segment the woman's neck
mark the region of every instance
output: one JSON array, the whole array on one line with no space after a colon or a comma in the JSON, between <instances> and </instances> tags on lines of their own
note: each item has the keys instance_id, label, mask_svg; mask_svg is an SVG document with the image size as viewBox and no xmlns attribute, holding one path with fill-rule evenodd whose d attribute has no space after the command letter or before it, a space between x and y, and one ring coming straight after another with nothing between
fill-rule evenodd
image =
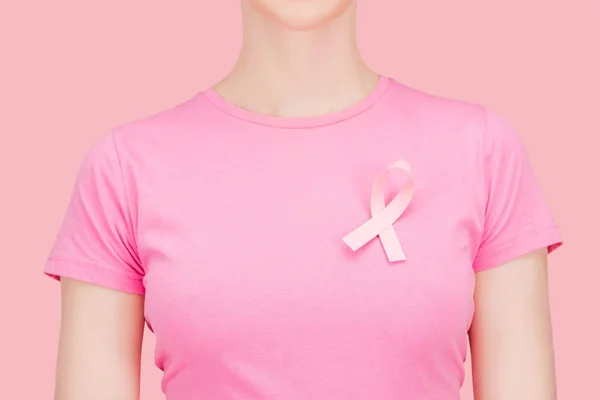
<instances>
[{"instance_id":1,"label":"woman's neck","mask_svg":"<svg viewBox=\"0 0 600 400\"><path fill-rule=\"evenodd\" d=\"M355 28L356 11L354 6L324 27L303 31L288 30L267 18L243 2L244 41L237 63L226 78L214 86L214 90L226 100L240 107L260 113L285 117L308 117L336 112L359 102L376 86L379 76L365 64L360 55L356 41Z\"/></svg>"}]
</instances>

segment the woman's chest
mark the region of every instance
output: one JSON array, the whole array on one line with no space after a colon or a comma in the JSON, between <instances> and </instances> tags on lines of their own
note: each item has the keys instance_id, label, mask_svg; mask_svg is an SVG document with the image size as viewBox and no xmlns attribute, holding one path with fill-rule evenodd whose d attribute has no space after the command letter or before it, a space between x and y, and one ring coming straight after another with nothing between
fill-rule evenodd
<instances>
[{"instance_id":1,"label":"woman's chest","mask_svg":"<svg viewBox=\"0 0 600 400\"><path fill-rule=\"evenodd\" d=\"M462 183L442 169L436 170L418 160L412 164L415 192L408 207L391 226L406 255L406 261L390 263L378 236L353 252L341 238L373 217L369 203L374 180L390 164L405 155L391 151L379 157L316 151L309 158L301 152L259 153L239 159L228 157L202 168L192 163L183 168L156 175L148 185L139 209L138 246L146 272L147 317L154 328L173 338L182 332L196 332L213 341L239 340L238 332L257 332L268 336L278 332L304 332L306 337L319 337L338 334L340 329L362 336L388 334L393 341L419 324L425 330L451 329L467 333L472 307L474 225L467 192L461 188ZM393 198L405 181L391 178L387 198Z\"/></svg>"}]
</instances>

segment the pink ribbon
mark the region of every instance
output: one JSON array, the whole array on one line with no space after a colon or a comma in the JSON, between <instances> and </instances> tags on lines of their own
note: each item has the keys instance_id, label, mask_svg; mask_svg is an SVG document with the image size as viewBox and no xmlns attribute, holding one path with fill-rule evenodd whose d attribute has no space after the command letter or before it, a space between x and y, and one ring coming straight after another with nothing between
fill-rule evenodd
<instances>
[{"instance_id":1,"label":"pink ribbon","mask_svg":"<svg viewBox=\"0 0 600 400\"><path fill-rule=\"evenodd\" d=\"M410 166L408 162L404 160L399 160L390 166L378 176L372 188L370 202L371 213L372 217L343 238L343 241L354 251L355 251L378 236L379 236L389 261L391 262L407 260L405 254L400 244L393 225L403 213L409 204L414 194L414 184ZM405 171L408 175L408 180L392 200L386 206L384 197L385 193L385 186L387 175L393 169L399 169Z\"/></svg>"}]
</instances>

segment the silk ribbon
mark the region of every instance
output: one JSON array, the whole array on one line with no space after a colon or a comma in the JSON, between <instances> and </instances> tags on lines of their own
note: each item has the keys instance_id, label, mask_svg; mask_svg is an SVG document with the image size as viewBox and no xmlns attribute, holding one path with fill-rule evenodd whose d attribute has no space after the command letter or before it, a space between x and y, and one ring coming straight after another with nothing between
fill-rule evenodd
<instances>
[{"instance_id":1,"label":"silk ribbon","mask_svg":"<svg viewBox=\"0 0 600 400\"><path fill-rule=\"evenodd\" d=\"M405 254L401 246L395 231L393 225L400 217L408 206L414 194L414 183L410 164L406 161L402 159L392 164L377 177L372 188L370 202L371 218L365 222L343 238L343 240L354 252L378 236L380 239L386 254L390 262L401 261L407 260ZM385 195L385 186L389 172L394 169L398 169L403 171L408 174L408 180L391 201L386 206L384 197Z\"/></svg>"}]
</instances>

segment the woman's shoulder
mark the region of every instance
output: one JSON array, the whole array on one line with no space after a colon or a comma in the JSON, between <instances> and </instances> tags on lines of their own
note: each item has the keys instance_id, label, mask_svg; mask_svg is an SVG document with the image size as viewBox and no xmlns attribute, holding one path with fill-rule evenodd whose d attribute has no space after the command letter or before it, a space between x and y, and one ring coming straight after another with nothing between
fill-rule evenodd
<instances>
[{"instance_id":1,"label":"woman's shoulder","mask_svg":"<svg viewBox=\"0 0 600 400\"><path fill-rule=\"evenodd\" d=\"M390 85L390 95L391 101L396 103L394 107L403 117L407 117L425 127L444 134L451 134L456 138L463 137L468 140L476 138L484 142L507 142L520 147L520 137L508 120L482 103L432 93L425 90L416 88L392 79Z\"/></svg>"},{"instance_id":2,"label":"woman's shoulder","mask_svg":"<svg viewBox=\"0 0 600 400\"><path fill-rule=\"evenodd\" d=\"M449 122L453 120L468 119L480 119L485 118L486 107L478 102L465 100L445 95L437 94L430 91L406 84L394 79L390 79L389 98L397 103L401 112L405 112L414 117L421 117L431 120L436 120L442 122Z\"/></svg>"},{"instance_id":3,"label":"woman's shoulder","mask_svg":"<svg viewBox=\"0 0 600 400\"><path fill-rule=\"evenodd\" d=\"M155 111L139 117L131 119L116 125L110 129L109 134L114 136L120 141L130 142L160 140L166 138L186 129L193 125L195 126L201 118L198 112L197 102L198 94L196 94Z\"/></svg>"}]
</instances>

